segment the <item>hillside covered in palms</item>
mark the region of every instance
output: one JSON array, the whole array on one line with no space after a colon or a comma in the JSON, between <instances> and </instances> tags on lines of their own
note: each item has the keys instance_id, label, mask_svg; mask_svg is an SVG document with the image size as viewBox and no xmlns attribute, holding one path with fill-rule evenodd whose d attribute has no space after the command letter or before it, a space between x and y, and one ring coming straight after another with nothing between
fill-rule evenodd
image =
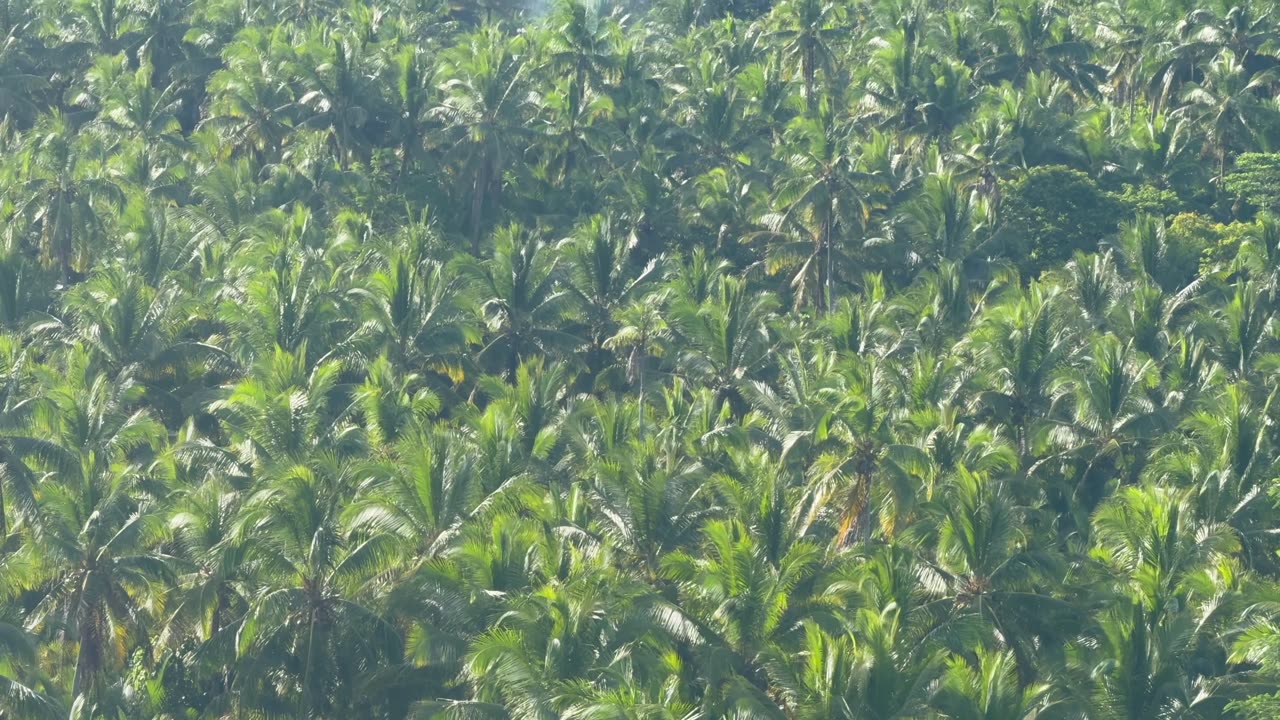
<instances>
[{"instance_id":1,"label":"hillside covered in palms","mask_svg":"<svg viewBox=\"0 0 1280 720\"><path fill-rule=\"evenodd\" d=\"M927 720L1264 720L1280 716L1280 207L1280 10L1265 0L481 0L0 0L0 717L4 720Z\"/></svg>"}]
</instances>

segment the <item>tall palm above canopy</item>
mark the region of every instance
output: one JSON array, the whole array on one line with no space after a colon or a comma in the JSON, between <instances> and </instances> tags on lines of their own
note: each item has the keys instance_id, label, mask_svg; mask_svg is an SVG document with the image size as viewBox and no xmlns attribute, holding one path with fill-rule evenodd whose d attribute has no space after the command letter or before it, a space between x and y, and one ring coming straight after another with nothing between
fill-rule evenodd
<instances>
[{"instance_id":1,"label":"tall palm above canopy","mask_svg":"<svg viewBox=\"0 0 1280 720\"><path fill-rule=\"evenodd\" d=\"M621 32L612 19L603 16L601 7L592 8L577 0L561 0L555 4L550 22L554 29L549 41L549 64L552 71L567 77L567 92L565 114L568 119L568 126L565 132L568 147L564 149L561 177L567 183L574 169L577 147L580 143L578 123L593 94L603 90L614 74L616 61L613 47Z\"/></svg>"},{"instance_id":2,"label":"tall palm above canopy","mask_svg":"<svg viewBox=\"0 0 1280 720\"><path fill-rule=\"evenodd\" d=\"M1207 133L1206 151L1211 150L1217 165L1216 181L1220 187L1226 172L1228 154L1233 146L1248 140L1254 133L1257 119L1262 111L1257 93L1273 84L1280 71L1274 68L1250 77L1241 63L1226 52L1216 57L1205 70L1203 80L1188 85L1183 95L1187 103L1180 111L1183 115L1197 115Z\"/></svg>"},{"instance_id":3,"label":"tall palm above canopy","mask_svg":"<svg viewBox=\"0 0 1280 720\"><path fill-rule=\"evenodd\" d=\"M770 238L781 240L770 249L766 262L769 272L792 271L791 282L798 304L811 301L819 313L828 310L834 301L836 267L849 256L850 244L860 242L867 225L866 188L868 175L859 169L852 145L851 128L840 123L829 110L815 118L798 118L789 125L788 136L801 150L791 156L775 188L775 210L761 218Z\"/></svg>"},{"instance_id":4,"label":"tall palm above canopy","mask_svg":"<svg viewBox=\"0 0 1280 720\"><path fill-rule=\"evenodd\" d=\"M1047 72L1067 82L1075 93L1095 94L1105 71L1093 61L1093 50L1088 42L1076 36L1068 20L1066 11L1055 4L1036 0L1020 0L1000 8L998 25L1008 43L1006 52L993 58L990 71L1001 77L1009 77L1020 83L1030 74Z\"/></svg>"},{"instance_id":5,"label":"tall palm above canopy","mask_svg":"<svg viewBox=\"0 0 1280 720\"><path fill-rule=\"evenodd\" d=\"M9 199L17 208L18 216L36 228L41 244L40 251L44 257L58 266L63 276L87 268L90 247L95 236L103 230L100 209L118 206L123 202L123 190L106 174L102 163L94 156L92 146L81 142L69 120L61 115L46 120L44 125L33 136L27 149L26 176Z\"/></svg>"},{"instance_id":6,"label":"tall palm above canopy","mask_svg":"<svg viewBox=\"0 0 1280 720\"><path fill-rule=\"evenodd\" d=\"M209 77L210 105L203 124L213 128L219 136L229 142L233 152L248 152L259 166L277 161L285 139L293 125L296 98L292 88L282 81L287 58L282 47L286 40L282 33L266 33L253 28L239 35L223 52L225 67Z\"/></svg>"},{"instance_id":7,"label":"tall palm above canopy","mask_svg":"<svg viewBox=\"0 0 1280 720\"><path fill-rule=\"evenodd\" d=\"M775 13L780 27L773 31L773 38L783 46L786 54L797 67L807 108L812 116L819 108L818 86L819 74L828 72L837 60L837 44L849 35L851 30L842 5L826 0L786 0Z\"/></svg>"},{"instance_id":8,"label":"tall palm above canopy","mask_svg":"<svg viewBox=\"0 0 1280 720\"><path fill-rule=\"evenodd\" d=\"M478 255L480 238L486 226L485 215L497 209L507 167L518 160L529 132L524 122L528 100L526 93L529 70L524 38L510 36L492 25L467 36L465 42L445 52L440 72L442 101L429 113L441 123L439 142L455 157L457 171L470 189L470 210L468 225L473 254Z\"/></svg>"},{"instance_id":9,"label":"tall palm above canopy","mask_svg":"<svg viewBox=\"0 0 1280 720\"><path fill-rule=\"evenodd\" d=\"M360 41L342 37L313 41L296 50L298 58L296 73L304 78L303 93L298 99L298 104L308 109L311 115L300 120L299 127L327 129L340 163L345 167L354 159L366 156L364 130L375 110L361 87L371 73L365 47Z\"/></svg>"}]
</instances>

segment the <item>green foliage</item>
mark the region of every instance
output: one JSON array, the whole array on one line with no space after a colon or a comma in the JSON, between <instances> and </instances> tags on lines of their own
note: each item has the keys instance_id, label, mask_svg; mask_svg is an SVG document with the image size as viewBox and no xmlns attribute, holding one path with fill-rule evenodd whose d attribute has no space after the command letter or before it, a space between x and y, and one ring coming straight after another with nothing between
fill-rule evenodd
<instances>
[{"instance_id":1,"label":"green foliage","mask_svg":"<svg viewBox=\"0 0 1280 720\"><path fill-rule=\"evenodd\" d=\"M1280 390L1280 222L1276 218L1280 16L1264 4L1011 0L0 0L0 718L27 720L541 720L1255 720L1280 713Z\"/></svg>"},{"instance_id":2,"label":"green foliage","mask_svg":"<svg viewBox=\"0 0 1280 720\"><path fill-rule=\"evenodd\" d=\"M1174 191L1149 185L1127 185L1120 197L1125 206L1135 213L1163 217L1174 215L1184 208L1185 204L1180 200Z\"/></svg>"},{"instance_id":3,"label":"green foliage","mask_svg":"<svg viewBox=\"0 0 1280 720\"><path fill-rule=\"evenodd\" d=\"M1231 707L1248 720L1263 720L1280 715L1280 693L1266 695L1261 695L1234 702Z\"/></svg>"},{"instance_id":4,"label":"green foliage","mask_svg":"<svg viewBox=\"0 0 1280 720\"><path fill-rule=\"evenodd\" d=\"M1213 222L1202 215L1193 213L1181 213L1170 218L1166 235L1166 243L1161 271L1162 283L1169 286L1183 284L1195 277L1202 257L1211 250L1232 242L1232 238L1239 239L1238 230Z\"/></svg>"},{"instance_id":5,"label":"green foliage","mask_svg":"<svg viewBox=\"0 0 1280 720\"><path fill-rule=\"evenodd\" d=\"M1082 172L1061 166L1035 167L1010 182L1004 190L1000 213L1002 232L1006 238L1004 254L1028 275L1033 277L1046 269L1062 264L1078 251L1094 251L1115 232L1122 218L1123 204L1115 197L1099 188L1095 182Z\"/></svg>"},{"instance_id":6,"label":"green foliage","mask_svg":"<svg viewBox=\"0 0 1280 720\"><path fill-rule=\"evenodd\" d=\"M1237 157L1232 172L1225 177L1225 186L1230 193L1244 200L1258 209L1272 211L1280 209L1280 153L1243 153Z\"/></svg>"}]
</instances>

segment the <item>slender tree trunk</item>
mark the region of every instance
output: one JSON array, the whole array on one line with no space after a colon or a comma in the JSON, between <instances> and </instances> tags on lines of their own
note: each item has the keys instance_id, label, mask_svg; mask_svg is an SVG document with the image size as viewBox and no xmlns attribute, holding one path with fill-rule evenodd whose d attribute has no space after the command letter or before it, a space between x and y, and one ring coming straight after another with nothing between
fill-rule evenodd
<instances>
[{"instance_id":1,"label":"slender tree trunk","mask_svg":"<svg viewBox=\"0 0 1280 720\"><path fill-rule=\"evenodd\" d=\"M825 277L824 300L821 309L823 313L829 313L832 306L832 249L831 226L830 220L824 224L824 242L826 254L825 264L826 268L825 273Z\"/></svg>"},{"instance_id":2,"label":"slender tree trunk","mask_svg":"<svg viewBox=\"0 0 1280 720\"><path fill-rule=\"evenodd\" d=\"M50 230L51 249L58 263L62 281L66 282L70 275L71 238L69 229L65 227L64 219L68 205L62 192L58 192L56 203L56 210Z\"/></svg>"},{"instance_id":3,"label":"slender tree trunk","mask_svg":"<svg viewBox=\"0 0 1280 720\"><path fill-rule=\"evenodd\" d=\"M820 315L829 313L832 307L832 300L833 286L832 282L833 268L833 255L832 240L834 220L833 195L833 188L827 187L827 200L823 209L823 218L820 230L820 243L819 252L826 256L820 260L820 265L817 310Z\"/></svg>"},{"instance_id":4,"label":"slender tree trunk","mask_svg":"<svg viewBox=\"0 0 1280 720\"><path fill-rule=\"evenodd\" d=\"M645 381L645 374L644 361L646 357L647 335L646 331L642 329L637 362L638 384L639 397L638 406L638 436L642 442L644 438ZM4 508L0 503L0 513Z\"/></svg>"},{"instance_id":5,"label":"slender tree trunk","mask_svg":"<svg viewBox=\"0 0 1280 720\"><path fill-rule=\"evenodd\" d=\"M510 352L508 358L508 378L514 383L517 376L521 358L521 341L518 333L513 332L512 336Z\"/></svg>"},{"instance_id":6,"label":"slender tree trunk","mask_svg":"<svg viewBox=\"0 0 1280 720\"><path fill-rule=\"evenodd\" d=\"M804 84L806 100L808 112L810 117L816 117L817 113L817 101L814 88L816 71L814 67L815 63L814 52L811 47L806 46L802 60L802 72L804 79Z\"/></svg>"},{"instance_id":7,"label":"slender tree trunk","mask_svg":"<svg viewBox=\"0 0 1280 720\"><path fill-rule=\"evenodd\" d=\"M309 717L310 705L309 681L314 651L314 639L316 624L316 612L313 607L310 613L305 665L301 688L299 720L305 720Z\"/></svg>"},{"instance_id":8,"label":"slender tree trunk","mask_svg":"<svg viewBox=\"0 0 1280 720\"><path fill-rule=\"evenodd\" d=\"M858 515L855 536L859 542L864 542L870 538L871 532L871 500L870 496L872 480L870 474L865 474L860 480L862 505Z\"/></svg>"},{"instance_id":9,"label":"slender tree trunk","mask_svg":"<svg viewBox=\"0 0 1280 720\"><path fill-rule=\"evenodd\" d=\"M1225 175L1225 161L1226 153L1225 142L1220 142L1218 150L1218 165L1219 165L1217 182L1215 188L1215 194L1220 196Z\"/></svg>"},{"instance_id":10,"label":"slender tree trunk","mask_svg":"<svg viewBox=\"0 0 1280 720\"><path fill-rule=\"evenodd\" d=\"M87 572L82 582L77 602L77 623L78 645L73 679L72 694L73 698L79 697L92 686L92 679L100 662L100 650L94 614L90 608L84 604L88 586L92 573Z\"/></svg>"},{"instance_id":11,"label":"slender tree trunk","mask_svg":"<svg viewBox=\"0 0 1280 720\"><path fill-rule=\"evenodd\" d=\"M482 213L484 209L484 200L488 190L489 180L489 161L487 157L482 160L481 168L473 189L471 227L471 254L478 258L480 254L480 237L482 218Z\"/></svg>"},{"instance_id":12,"label":"slender tree trunk","mask_svg":"<svg viewBox=\"0 0 1280 720\"><path fill-rule=\"evenodd\" d=\"M570 186L570 182L574 160L574 150L576 129L571 125L563 163L561 183L563 188L568 189Z\"/></svg>"},{"instance_id":13,"label":"slender tree trunk","mask_svg":"<svg viewBox=\"0 0 1280 720\"><path fill-rule=\"evenodd\" d=\"M570 90L569 116L569 124L566 149L562 171L562 184L564 188L569 188L574 162L574 148L576 137L577 124L576 123L579 107L585 94L584 82L579 71L575 76L574 83Z\"/></svg>"},{"instance_id":14,"label":"slender tree trunk","mask_svg":"<svg viewBox=\"0 0 1280 720\"><path fill-rule=\"evenodd\" d=\"M8 535L5 498L4 493L4 483L0 479L0 549L1 551Z\"/></svg>"}]
</instances>

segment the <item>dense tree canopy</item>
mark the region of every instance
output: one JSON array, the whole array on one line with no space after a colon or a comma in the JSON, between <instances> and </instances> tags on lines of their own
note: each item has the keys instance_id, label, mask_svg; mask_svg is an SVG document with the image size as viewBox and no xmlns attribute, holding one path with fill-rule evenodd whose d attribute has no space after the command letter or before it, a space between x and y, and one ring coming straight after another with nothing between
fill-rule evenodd
<instances>
[{"instance_id":1,"label":"dense tree canopy","mask_svg":"<svg viewBox=\"0 0 1280 720\"><path fill-rule=\"evenodd\" d=\"M1280 218L1280 12L1263 0L614 0L0 0L0 718L102 720L430 719L701 720L1042 720L1263 719L1280 714Z\"/></svg>"}]
</instances>

